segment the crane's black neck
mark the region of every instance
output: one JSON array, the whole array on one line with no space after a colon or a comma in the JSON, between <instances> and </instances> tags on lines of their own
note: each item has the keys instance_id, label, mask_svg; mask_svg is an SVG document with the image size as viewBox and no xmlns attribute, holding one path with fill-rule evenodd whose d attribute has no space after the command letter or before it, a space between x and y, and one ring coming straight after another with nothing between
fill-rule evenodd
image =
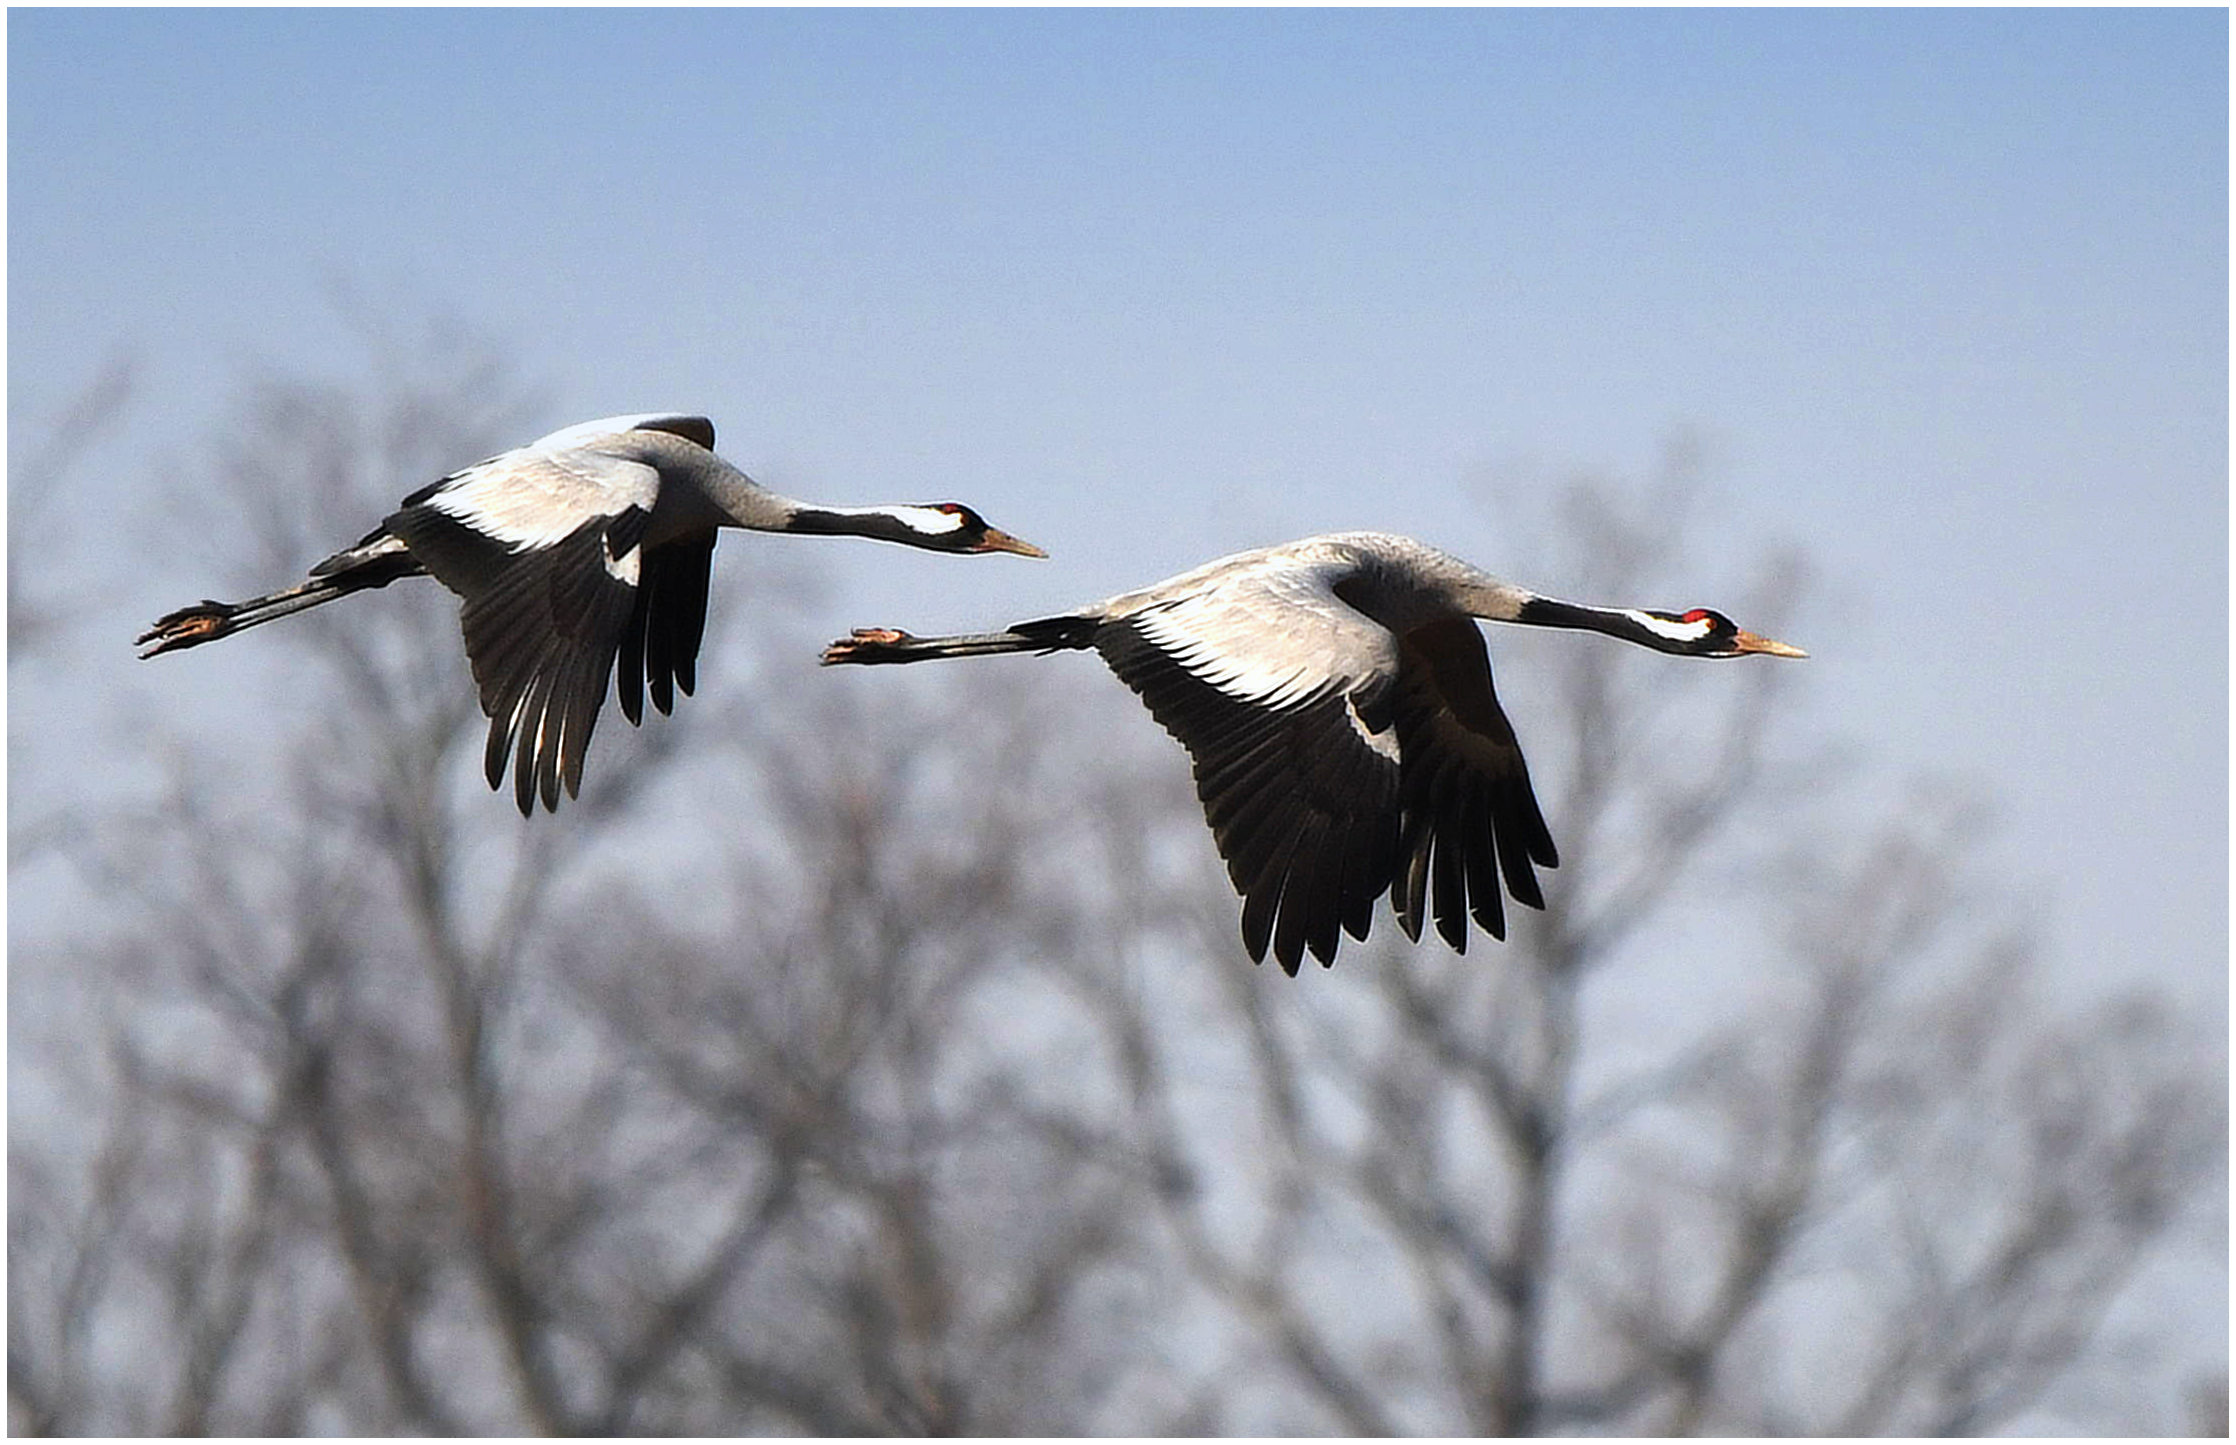
<instances>
[{"instance_id":1,"label":"crane's black neck","mask_svg":"<svg viewBox=\"0 0 2236 1445\"><path fill-rule=\"evenodd\" d=\"M936 546L939 541L890 512L872 507L852 508L801 505L791 512L784 521L783 531L811 535L840 535L864 537L918 546Z\"/></svg>"},{"instance_id":2,"label":"crane's black neck","mask_svg":"<svg viewBox=\"0 0 2236 1445\"><path fill-rule=\"evenodd\" d=\"M1654 615L1631 609L1593 607L1535 595L1524 600L1514 620L1521 624L1594 631L1658 651L1677 654L1695 653L1701 638L1676 633L1684 625L1671 620L1663 623L1672 631L1658 630Z\"/></svg>"}]
</instances>

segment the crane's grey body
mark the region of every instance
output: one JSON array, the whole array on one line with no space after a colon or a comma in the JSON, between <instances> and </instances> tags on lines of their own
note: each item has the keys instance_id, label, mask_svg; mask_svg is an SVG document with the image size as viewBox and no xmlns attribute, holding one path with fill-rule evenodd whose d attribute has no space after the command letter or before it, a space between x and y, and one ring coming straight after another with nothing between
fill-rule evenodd
<instances>
[{"instance_id":1,"label":"crane's grey body","mask_svg":"<svg viewBox=\"0 0 2236 1445\"><path fill-rule=\"evenodd\" d=\"M1398 638L1437 618L1467 614L1511 620L1525 595L1453 556L1404 536L1374 532L1349 532L1319 536L1221 558L1149 588L1124 593L1082 610L1078 615L1131 624L1144 639L1223 692L1264 706L1283 707L1310 689L1332 686L1345 690L1400 667Z\"/></svg>"},{"instance_id":2,"label":"crane's grey body","mask_svg":"<svg viewBox=\"0 0 2236 1445\"><path fill-rule=\"evenodd\" d=\"M1498 699L1477 619L1597 630L1654 648L1688 655L1797 654L1701 609L1686 615L1587 607L1538 596L1406 536L1349 531L1224 557L1158 584L995 633L921 639L890 629L864 629L826 649L825 662L892 663L1013 652L1093 647L1192 756L1200 801L1243 904L1242 933L1253 960L1268 951L1293 975L1306 951L1331 964L1341 930L1365 938L1375 901L1387 891L1402 927L1416 939L1430 904L1439 934L1464 952L1469 916L1494 937L1504 938L1502 892L1531 907L1544 906L1534 868L1557 866L1557 851L1535 799L1523 754Z\"/></svg>"},{"instance_id":3,"label":"crane's grey body","mask_svg":"<svg viewBox=\"0 0 2236 1445\"><path fill-rule=\"evenodd\" d=\"M813 505L771 491L714 452L714 428L704 417L644 413L575 425L447 476L407 499L474 522L476 529L519 550L556 544L588 519L638 510L646 514L642 544L649 549L725 526L762 531L816 531L876 535L879 520L896 520L888 540L915 541L928 532L954 530L958 521L932 507L887 506L854 508ZM851 519L865 525L842 529L826 524L832 519ZM905 516L917 531L911 536L896 521Z\"/></svg>"},{"instance_id":4,"label":"crane's grey body","mask_svg":"<svg viewBox=\"0 0 2236 1445\"><path fill-rule=\"evenodd\" d=\"M833 507L801 502L768 490L713 452L715 429L704 416L641 413L574 425L444 477L417 491L360 542L314 566L306 583L236 605L209 601L168 614L140 638L148 657L209 641L406 576L430 574L462 597L461 627L484 709L491 719L484 765L493 787L514 763L517 802L525 814L537 796L554 809L561 788L578 793L584 755L618 655L618 695L630 722L639 723L646 686L660 712L671 711L675 691L692 692L704 622L717 528L874 537L936 550L1041 554L958 504Z\"/></svg>"}]
</instances>

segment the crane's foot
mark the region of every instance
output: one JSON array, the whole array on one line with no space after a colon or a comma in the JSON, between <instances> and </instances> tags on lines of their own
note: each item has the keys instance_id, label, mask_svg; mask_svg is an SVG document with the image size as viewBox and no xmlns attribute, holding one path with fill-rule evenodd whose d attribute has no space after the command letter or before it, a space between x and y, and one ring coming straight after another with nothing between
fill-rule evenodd
<instances>
[{"instance_id":1,"label":"crane's foot","mask_svg":"<svg viewBox=\"0 0 2236 1445\"><path fill-rule=\"evenodd\" d=\"M226 635L231 629L231 620L240 609L234 605L206 599L201 603L177 610L157 620L150 629L135 640L146 649L139 654L143 660L169 651L185 648Z\"/></svg>"},{"instance_id":2,"label":"crane's foot","mask_svg":"<svg viewBox=\"0 0 2236 1445\"><path fill-rule=\"evenodd\" d=\"M893 651L914 640L910 634L899 629L883 628L859 628L853 630L849 638L838 640L828 644L821 655L821 662L825 665L840 663L868 663L889 660Z\"/></svg>"}]
</instances>

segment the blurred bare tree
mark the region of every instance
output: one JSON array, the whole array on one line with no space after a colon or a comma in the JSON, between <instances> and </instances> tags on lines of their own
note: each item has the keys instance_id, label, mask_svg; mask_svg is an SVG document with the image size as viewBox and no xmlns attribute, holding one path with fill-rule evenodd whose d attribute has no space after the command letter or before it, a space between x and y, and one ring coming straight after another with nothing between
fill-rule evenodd
<instances>
[{"instance_id":1,"label":"blurred bare tree","mask_svg":"<svg viewBox=\"0 0 2236 1445\"><path fill-rule=\"evenodd\" d=\"M2135 1400L2118 1346L2097 1332L2107 1306L2173 1223L2225 1188L2225 1112L2212 1043L2145 996L2060 1013L2039 997L2038 946L1990 880L1971 877L1974 810L1930 792L1846 835L1813 800L1843 769L1767 742L1782 674L1638 669L1614 648L1548 649L1566 704L1552 729L1532 718L1525 734L1572 744L1550 792L1564 859L1547 909L1488 959L1382 938L1305 1001L1244 972L1195 969L1155 990L1105 976L1092 992L1126 1062L1131 1137L1153 1163L1165 1215L1203 1294L1233 1315L1233 1361L1282 1378L1235 1427L1271 1433L1970 1434L1997 1429L2069 1387L2086 1428L2182 1429L2182 1399ZM1572 495L1575 594L1662 597L1680 539L1629 530L1602 493ZM1742 615L1777 621L1792 569L1774 568ZM1702 977L1657 975L1654 936L1683 940ZM1206 906L1204 953L1231 930L1231 910ZM1214 1108L1237 1113L1214 1133L1202 1121Z\"/></svg>"},{"instance_id":2,"label":"blurred bare tree","mask_svg":"<svg viewBox=\"0 0 2236 1445\"><path fill-rule=\"evenodd\" d=\"M12 687L20 664L36 656L52 656L67 618L84 615L99 587L88 584L78 549L86 534L102 532L98 509L80 506L86 459L114 436L129 411L137 384L137 365L128 353L118 352L71 395L57 416L19 424L14 433L9 472L6 586L8 667ZM11 875L83 832L75 810L57 812L24 807L20 802L10 808L8 857ZM20 712L10 713L8 741L11 771L30 756Z\"/></svg>"},{"instance_id":3,"label":"blurred bare tree","mask_svg":"<svg viewBox=\"0 0 2236 1445\"><path fill-rule=\"evenodd\" d=\"M33 429L36 438L10 466L7 598L10 663L45 642L55 617L80 599L68 596L35 596L27 580L37 570L24 566L23 544L31 541L50 550L57 547L56 531L66 525L57 507L73 493L68 483L89 450L112 431L116 421L130 407L137 382L137 366L127 354L113 355L70 399L60 415Z\"/></svg>"},{"instance_id":4,"label":"blurred bare tree","mask_svg":"<svg viewBox=\"0 0 2236 1445\"><path fill-rule=\"evenodd\" d=\"M511 821L465 773L480 730L447 596L426 584L290 623L282 645L330 670L302 730L184 750L169 797L102 830L73 856L112 912L101 939L43 939L28 953L106 981L104 1015L79 1032L87 1051L40 1070L57 1107L12 1129L10 1368L12 1424L36 1432L1060 1432L1084 1429L1120 1374L1136 1280L1108 1269L1131 1232L1119 1173L1048 1144L1016 1085L1041 1060L1006 1055L984 1031L1029 990L1030 943L1009 939L999 901L1030 845L1000 794L952 786L983 759L935 761L978 727L942 713L918 728L926 746L873 772L858 763L882 745L810 690L774 691L728 743L677 757L682 718L600 747L580 806L539 827ZM364 401L324 387L260 385L214 470L233 487L245 587L297 571L441 470L508 441L518 389L481 363ZM642 783L697 768L734 786L665 800L660 813L637 808ZM735 603L755 569L734 568L722 583ZM797 635L788 656L812 669L812 639Z\"/></svg>"},{"instance_id":5,"label":"blurred bare tree","mask_svg":"<svg viewBox=\"0 0 2236 1445\"><path fill-rule=\"evenodd\" d=\"M404 587L258 635L324 667L310 706L245 744L182 748L167 795L93 830L72 857L106 907L72 934L18 942L14 967L77 972L97 1001L68 1050L12 1058L9 1319L10 1424L23 1433L1981 1432L2120 1368L2096 1324L2129 1275L2225 1169L2213 1054L2146 999L2062 1012L2041 999L2035 945L1973 868L1966 810L1933 798L1859 821L1825 801L1826 759L1773 741L1780 698L1770 669L1658 668L1617 648L1500 642L1554 682L1520 712L1564 854L1547 913L1463 957L1381 935L1326 975L1252 970L1180 758L1109 678L1059 662L923 679L810 673L831 620L796 617L763 553L717 572L720 656L697 703L599 744L579 807L524 824L473 775L481 723L441 589ZM467 350L433 376L397 367L375 394L266 384L222 453L246 586L292 574L428 478L517 438L527 409L505 369ZM1590 559L1544 571L1580 593L1658 596L1678 538L1630 533L1605 493L1584 491L1562 529ZM2175 1399L2088 1424L2152 1432L2178 1424ZM1748 616L1774 624L1793 579L1773 568Z\"/></svg>"}]
</instances>

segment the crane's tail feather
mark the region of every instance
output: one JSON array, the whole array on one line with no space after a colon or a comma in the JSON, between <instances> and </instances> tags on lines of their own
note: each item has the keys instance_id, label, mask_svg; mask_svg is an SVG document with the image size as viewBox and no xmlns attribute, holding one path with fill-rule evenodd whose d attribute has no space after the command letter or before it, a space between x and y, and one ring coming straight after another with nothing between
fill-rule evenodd
<instances>
[{"instance_id":1,"label":"crane's tail feather","mask_svg":"<svg viewBox=\"0 0 2236 1445\"><path fill-rule=\"evenodd\" d=\"M360 545L361 559L346 552L321 564L304 583L235 604L210 599L167 613L136 639L143 659L209 642L367 588L384 586L399 577L418 574L424 569L393 539L381 539L386 545Z\"/></svg>"},{"instance_id":2,"label":"crane's tail feather","mask_svg":"<svg viewBox=\"0 0 2236 1445\"><path fill-rule=\"evenodd\" d=\"M905 663L932 659L1028 652L1045 653L1063 649L1091 647L1096 624L1090 617L1066 616L1021 623L1003 632L922 637L891 628L863 628L827 645L820 657L823 665Z\"/></svg>"}]
</instances>

